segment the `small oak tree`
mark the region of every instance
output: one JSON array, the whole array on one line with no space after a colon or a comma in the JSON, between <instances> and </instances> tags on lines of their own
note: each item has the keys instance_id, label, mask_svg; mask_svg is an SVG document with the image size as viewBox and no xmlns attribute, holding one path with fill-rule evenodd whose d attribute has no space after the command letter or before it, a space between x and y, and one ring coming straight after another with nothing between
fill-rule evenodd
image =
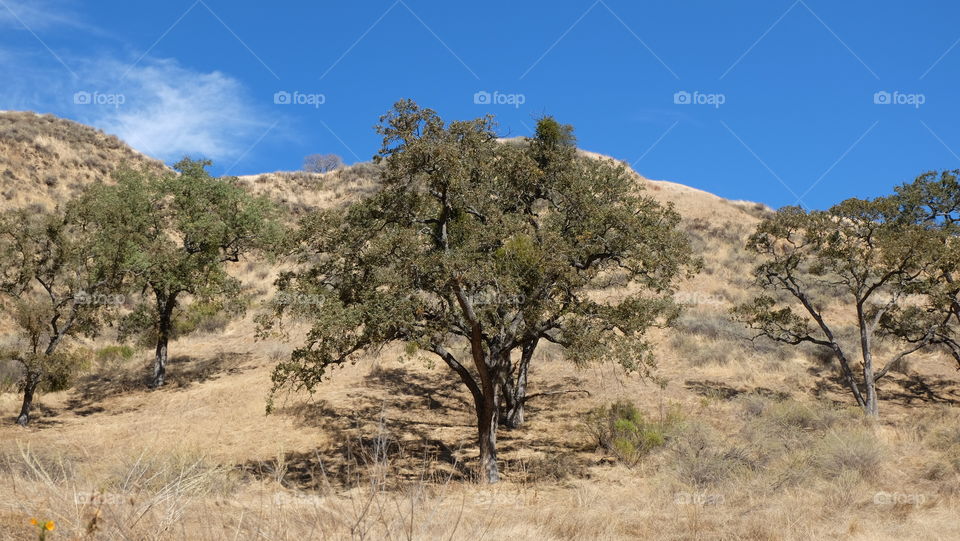
<instances>
[{"instance_id":1,"label":"small oak tree","mask_svg":"<svg viewBox=\"0 0 960 541\"><path fill-rule=\"evenodd\" d=\"M64 388L82 364L82 358L77 352L61 346L66 339L80 335L95 336L103 324L105 315L115 303L122 280L122 265L128 254L116 231L105 231L98 226L98 215L80 201L73 201L63 210L19 209L5 212L0 219L0 291L3 295L3 307L13 318L17 335L4 349L3 355L19 362L24 372L19 385L24 400L16 423L26 426L29 422L35 394L39 389L56 390Z\"/></svg>"},{"instance_id":2,"label":"small oak tree","mask_svg":"<svg viewBox=\"0 0 960 541\"><path fill-rule=\"evenodd\" d=\"M495 437L507 394L514 402L525 396L526 368L540 342L558 343L576 364L605 359L617 362L630 371L648 372L654 361L644 332L677 314L672 298L673 282L695 266L686 237L677 229L678 213L641 194L640 182L624 165L577 155L571 129L547 118L540 121L536 138L522 145L498 142L491 117L446 123L434 112L406 99L381 119L378 131L385 139L376 160L384 165L379 192L344 209L322 210L306 218L298 235L298 269L282 274L277 283L281 299L308 299L312 302L276 302L276 312L264 321L266 331L286 313L309 317L313 325L303 345L275 368L273 394L283 388L314 390L332 367L353 361L396 340L440 358L471 394L476 415L480 456L480 477L487 482L499 481Z\"/></svg>"},{"instance_id":3,"label":"small oak tree","mask_svg":"<svg viewBox=\"0 0 960 541\"><path fill-rule=\"evenodd\" d=\"M269 242L278 231L275 208L264 198L252 197L234 177L214 178L205 169L211 162L185 159L175 165L175 172L156 173L151 171L124 169L115 174L115 184L94 187L92 199L99 204L104 226L122 232L133 253L126 261L124 271L132 287L144 293L145 300L122 320L122 335L145 334L155 342L156 349L151 386L158 387L164 384L168 354L168 344L176 330L177 315L188 313L190 309L178 311L185 302L202 316L211 316L219 312L239 313L243 308L240 298L241 283L227 272L226 263L239 261L244 255Z\"/></svg>"},{"instance_id":4,"label":"small oak tree","mask_svg":"<svg viewBox=\"0 0 960 541\"><path fill-rule=\"evenodd\" d=\"M869 200L849 199L825 211L810 211L788 206L762 222L747 244L749 249L764 259L753 272L758 286L770 292L734 309L736 316L761 336L792 345L811 344L827 349L837 360L843 380L859 406L870 416L878 415L877 383L908 356L926 349L944 348L960 360L960 353L950 321L953 305L942 276L955 274L958 269L956 245L942 227L928 227L910 218L903 208L908 202L901 194ZM850 320L856 325L857 347L845 345L839 336L839 327ZM876 344L883 340L893 352L881 361Z\"/></svg>"}]
</instances>

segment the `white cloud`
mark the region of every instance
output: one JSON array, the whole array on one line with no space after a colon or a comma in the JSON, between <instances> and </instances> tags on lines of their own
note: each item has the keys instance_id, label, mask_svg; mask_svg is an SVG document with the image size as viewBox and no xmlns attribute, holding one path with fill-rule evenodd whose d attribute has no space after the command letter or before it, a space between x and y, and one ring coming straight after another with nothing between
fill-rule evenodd
<instances>
[{"instance_id":1,"label":"white cloud","mask_svg":"<svg viewBox=\"0 0 960 541\"><path fill-rule=\"evenodd\" d=\"M90 93L90 104L74 104L78 115L99 128L117 135L139 150L165 160L174 160L187 155L200 155L215 159L234 158L242 153L251 140L257 139L269 126L259 108L253 105L239 81L218 71L206 73L186 69L173 60L153 62L131 68L114 62L100 63L86 80L99 81L84 87L82 82L74 92Z\"/></svg>"},{"instance_id":2,"label":"white cloud","mask_svg":"<svg viewBox=\"0 0 960 541\"><path fill-rule=\"evenodd\" d=\"M49 28L64 26L87 30L94 30L94 27L83 22L69 4L61 0L0 0L0 28L25 28L31 31L38 32Z\"/></svg>"},{"instance_id":3,"label":"white cloud","mask_svg":"<svg viewBox=\"0 0 960 541\"><path fill-rule=\"evenodd\" d=\"M166 161L176 160L188 154L218 160L238 158L272 126L268 103L258 104L250 98L241 82L222 72L191 69L172 59L143 58L133 65L133 58L122 59L114 55L85 57L79 51L59 56L43 44L17 51L0 50L0 109L25 109L58 114L91 125L118 136L140 151ZM91 35L105 36L102 30L83 21L72 8L73 0L0 0L0 29L24 29L46 35L42 30L72 27ZM88 94L89 103L77 98L77 93Z\"/></svg>"}]
</instances>

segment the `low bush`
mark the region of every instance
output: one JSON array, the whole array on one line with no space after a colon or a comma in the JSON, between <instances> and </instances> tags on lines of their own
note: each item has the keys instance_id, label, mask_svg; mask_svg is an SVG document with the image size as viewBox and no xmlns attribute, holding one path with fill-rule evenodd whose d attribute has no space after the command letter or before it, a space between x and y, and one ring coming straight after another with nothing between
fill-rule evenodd
<instances>
[{"instance_id":1,"label":"low bush","mask_svg":"<svg viewBox=\"0 0 960 541\"><path fill-rule=\"evenodd\" d=\"M99 349L95 351L94 356L97 368L104 371L111 371L123 366L133 358L135 351L133 348L127 345L111 345Z\"/></svg>"},{"instance_id":2,"label":"low bush","mask_svg":"<svg viewBox=\"0 0 960 541\"><path fill-rule=\"evenodd\" d=\"M604 449L622 462L631 466L635 465L645 456L655 449L665 446L680 430L682 422L682 416L676 408L672 408L664 414L662 419L654 421L648 420L631 402L619 401L609 405L594 409L587 414L585 423L588 431L595 439L599 447Z\"/></svg>"},{"instance_id":3,"label":"low bush","mask_svg":"<svg viewBox=\"0 0 960 541\"><path fill-rule=\"evenodd\" d=\"M674 470L679 480L688 485L700 489L718 484L740 473L756 470L758 466L757 461L746 447L729 444L711 429L704 425L695 425L690 427L674 440L671 446Z\"/></svg>"}]
</instances>

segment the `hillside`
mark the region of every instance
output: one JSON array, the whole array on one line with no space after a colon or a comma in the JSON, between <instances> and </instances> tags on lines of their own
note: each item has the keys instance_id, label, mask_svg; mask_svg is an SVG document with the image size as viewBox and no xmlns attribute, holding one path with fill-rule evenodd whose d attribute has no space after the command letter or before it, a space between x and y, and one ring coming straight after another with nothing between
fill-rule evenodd
<instances>
[{"instance_id":1,"label":"hillside","mask_svg":"<svg viewBox=\"0 0 960 541\"><path fill-rule=\"evenodd\" d=\"M162 163L137 152L116 137L85 125L50 115L41 115L30 112L0 111L0 177L2 201L3 206L25 206L33 203L54 204L62 202L96 179L107 179L118 166L125 163L132 166L164 167Z\"/></svg>"},{"instance_id":2,"label":"hillside","mask_svg":"<svg viewBox=\"0 0 960 541\"><path fill-rule=\"evenodd\" d=\"M530 403L528 426L499 434L505 482L491 488L470 482L477 453L469 393L453 380L447 368L424 357L409 358L397 347L335 372L314 396L287 395L272 416L263 415L272 367L289 352L304 329L294 327L290 342L254 340L254 315L172 343L168 386L154 392L142 385L151 351L139 350L134 361L120 366L96 366L71 390L41 396L37 419L26 430L12 424L20 401L11 387L0 395L0 539L28 539L30 517L56 521L62 538L124 539L503 538L526 539L829 539L960 538L958 491L960 476L960 380L954 367L938 358L909 365L882 386L884 413L877 427L869 427L845 406L851 404L831 361L810 352L754 341L728 317L729 308L749 296L751 259L741 246L769 209L760 204L733 201L671 182L636 177L655 199L674 204L705 265L702 273L682 286L677 296L687 309L675 329L655 333L662 387L605 364L577 369L554 348L542 348L531 367L531 393L579 390L587 393L546 395ZM127 161L162 166L112 137L69 121L26 113L0 113L0 190L3 207L55 203ZM600 449L583 423L587 411L619 400L634 402L649 419L677 419L677 438L635 465L623 465ZM252 191L270 196L296 214L347 202L372 190L373 165L363 164L322 175L282 172L242 177ZM261 261L244 261L231 268L263 301L269 294L276 269ZM880 435L880 445L861 435L870 429Z\"/></svg>"}]
</instances>

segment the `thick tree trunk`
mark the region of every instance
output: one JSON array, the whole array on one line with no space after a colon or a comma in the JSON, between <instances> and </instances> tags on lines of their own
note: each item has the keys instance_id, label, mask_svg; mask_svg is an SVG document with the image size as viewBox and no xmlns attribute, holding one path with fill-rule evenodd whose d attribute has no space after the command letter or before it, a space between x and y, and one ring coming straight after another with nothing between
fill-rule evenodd
<instances>
[{"instance_id":1,"label":"thick tree trunk","mask_svg":"<svg viewBox=\"0 0 960 541\"><path fill-rule=\"evenodd\" d=\"M480 454L479 474L482 481L490 484L499 482L499 475L496 450L496 433L499 421L498 393L494 391L493 396L484 396L481 407L477 410L478 418L479 446Z\"/></svg>"},{"instance_id":2,"label":"thick tree trunk","mask_svg":"<svg viewBox=\"0 0 960 541\"><path fill-rule=\"evenodd\" d=\"M42 378L42 373L28 368L27 371L21 410L17 418L16 423L21 426L27 426L30 420L30 415L37 388ZM76 318L74 313L67 321L65 325L60 329L58 333L51 337L44 351L43 355L48 356L53 354L65 335L71 329Z\"/></svg>"},{"instance_id":3,"label":"thick tree trunk","mask_svg":"<svg viewBox=\"0 0 960 541\"><path fill-rule=\"evenodd\" d=\"M156 352L151 387L159 387L165 384L165 371L168 358L168 330L161 329L158 336L158 340L156 348Z\"/></svg>"},{"instance_id":4,"label":"thick tree trunk","mask_svg":"<svg viewBox=\"0 0 960 541\"><path fill-rule=\"evenodd\" d=\"M502 425L508 428L513 429L519 428L524 423L524 409L525 383L518 382L514 387L511 382L507 382L503 389L504 403L500 417L500 421Z\"/></svg>"},{"instance_id":5,"label":"thick tree trunk","mask_svg":"<svg viewBox=\"0 0 960 541\"><path fill-rule=\"evenodd\" d=\"M25 427L28 425L33 402L36 389L39 383L39 378L31 376L29 376L24 387L24 392L21 410L16 421L18 425Z\"/></svg>"},{"instance_id":6,"label":"thick tree trunk","mask_svg":"<svg viewBox=\"0 0 960 541\"><path fill-rule=\"evenodd\" d=\"M175 305L175 296L171 296L165 299L159 294L157 294L157 299L159 311L158 334L153 374L152 380L150 386L156 388L165 384L165 374L168 357L168 345L171 327L172 312Z\"/></svg>"}]
</instances>

